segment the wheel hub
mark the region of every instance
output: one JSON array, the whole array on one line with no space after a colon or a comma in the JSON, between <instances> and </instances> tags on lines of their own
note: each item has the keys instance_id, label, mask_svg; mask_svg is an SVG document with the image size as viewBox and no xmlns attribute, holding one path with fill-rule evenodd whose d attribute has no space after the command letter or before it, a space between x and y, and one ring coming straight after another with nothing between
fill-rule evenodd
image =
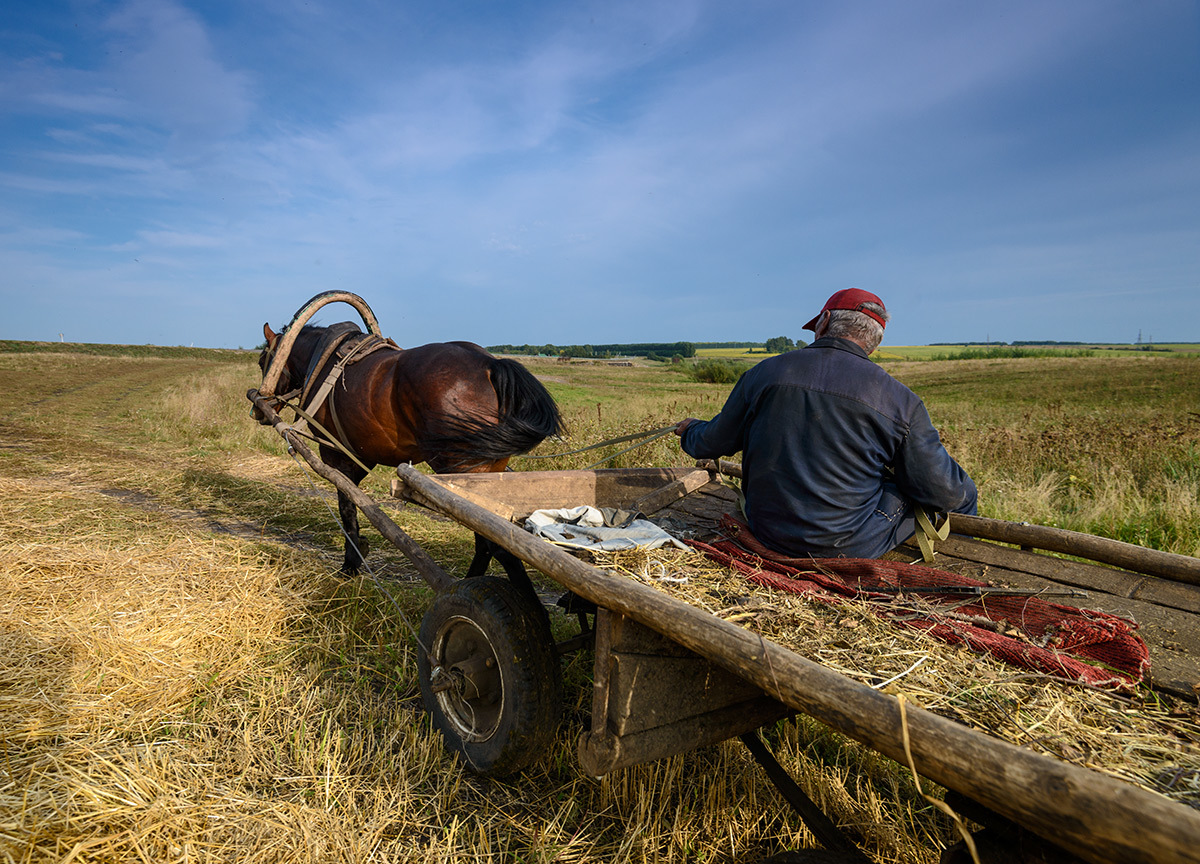
<instances>
[{"instance_id":1,"label":"wheel hub","mask_svg":"<svg viewBox=\"0 0 1200 864\"><path fill-rule=\"evenodd\" d=\"M504 684L494 648L483 631L469 619L457 617L445 622L431 651L434 666L431 677L432 690L443 712L464 740L481 741L491 736L499 725L502 715Z\"/></svg>"}]
</instances>

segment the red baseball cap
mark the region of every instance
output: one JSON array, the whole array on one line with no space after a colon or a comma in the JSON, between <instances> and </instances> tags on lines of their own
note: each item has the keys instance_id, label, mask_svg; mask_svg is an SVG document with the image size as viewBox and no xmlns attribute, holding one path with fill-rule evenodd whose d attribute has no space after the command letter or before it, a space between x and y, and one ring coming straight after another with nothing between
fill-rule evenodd
<instances>
[{"instance_id":1,"label":"red baseball cap","mask_svg":"<svg viewBox=\"0 0 1200 864\"><path fill-rule=\"evenodd\" d=\"M886 322L879 314L863 307L864 303L873 303L885 308L881 299L872 293L856 288L849 288L834 293L827 301L820 313L807 323L802 328L814 331L822 313L832 310L849 310L861 312L878 322L882 327L886 327Z\"/></svg>"}]
</instances>

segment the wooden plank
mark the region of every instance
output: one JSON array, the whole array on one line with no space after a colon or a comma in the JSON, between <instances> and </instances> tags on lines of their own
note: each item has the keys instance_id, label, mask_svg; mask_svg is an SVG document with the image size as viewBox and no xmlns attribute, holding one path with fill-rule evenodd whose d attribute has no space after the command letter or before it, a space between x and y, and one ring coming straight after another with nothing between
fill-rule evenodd
<instances>
[{"instance_id":1,"label":"wooden plank","mask_svg":"<svg viewBox=\"0 0 1200 864\"><path fill-rule=\"evenodd\" d=\"M737 736L793 712L777 701L766 697L758 688L654 631L622 615L600 607L596 619L595 658L591 731L580 738L579 753L584 770L597 776L620 768L674 755Z\"/></svg>"},{"instance_id":2,"label":"wooden plank","mask_svg":"<svg viewBox=\"0 0 1200 864\"><path fill-rule=\"evenodd\" d=\"M623 616L603 610L601 614L606 614L613 619L612 635L609 644L610 649L632 654L652 654L665 657L697 657L695 653L682 646L652 629Z\"/></svg>"},{"instance_id":3,"label":"wooden plank","mask_svg":"<svg viewBox=\"0 0 1200 864\"><path fill-rule=\"evenodd\" d=\"M804 713L904 764L910 751L917 771L949 789L954 789L1049 840L1097 864L1195 862L1200 843L1200 812L1128 783L1018 747L911 705L903 711L897 699L854 681L751 632L636 581L592 566L449 492L408 465L399 468L400 477L436 503L438 509L517 555L583 598L638 621L755 684L773 699Z\"/></svg>"},{"instance_id":4,"label":"wooden plank","mask_svg":"<svg viewBox=\"0 0 1200 864\"><path fill-rule=\"evenodd\" d=\"M760 689L694 653L686 658L614 652L608 706L608 727L617 735L637 733L661 726L669 725L763 695ZM733 737L746 729L731 729L725 737Z\"/></svg>"},{"instance_id":5,"label":"wooden plank","mask_svg":"<svg viewBox=\"0 0 1200 864\"><path fill-rule=\"evenodd\" d=\"M709 472L701 469L694 469L688 473L638 498L631 504L630 509L648 515L656 512L706 485L711 479Z\"/></svg>"},{"instance_id":6,"label":"wooden plank","mask_svg":"<svg viewBox=\"0 0 1200 864\"><path fill-rule=\"evenodd\" d=\"M607 731L608 705L611 691L611 673L613 665L611 650L615 636L614 631L623 617L606 609L599 608L595 618L595 636L594 649L595 655L593 681L592 731L598 735L604 735Z\"/></svg>"},{"instance_id":7,"label":"wooden plank","mask_svg":"<svg viewBox=\"0 0 1200 864\"><path fill-rule=\"evenodd\" d=\"M952 537L937 544L937 551L956 557L1042 577L1060 584L1104 593L1200 614L1200 587L1158 578L1001 546L981 541L964 540ZM904 546L916 550L915 544L910 542Z\"/></svg>"},{"instance_id":8,"label":"wooden plank","mask_svg":"<svg viewBox=\"0 0 1200 864\"><path fill-rule=\"evenodd\" d=\"M673 724L763 696L760 689L651 629L617 613L600 608L596 623L593 714L592 731L623 736ZM724 737L732 737L746 730L739 726Z\"/></svg>"},{"instance_id":9,"label":"wooden plank","mask_svg":"<svg viewBox=\"0 0 1200 864\"><path fill-rule=\"evenodd\" d=\"M515 515L513 508L508 505L473 490L470 485L435 475L435 479L450 491L492 512L508 521L514 521ZM391 493L393 497L403 498L419 505L429 507L429 503L418 493L409 493L408 487L403 484L397 477L391 481Z\"/></svg>"},{"instance_id":10,"label":"wooden plank","mask_svg":"<svg viewBox=\"0 0 1200 864\"><path fill-rule=\"evenodd\" d=\"M721 517L727 513L737 512L737 497L734 491L716 482L711 482L696 492L676 502L665 509L669 512L680 516L698 525L710 529L715 529Z\"/></svg>"},{"instance_id":11,"label":"wooden plank","mask_svg":"<svg viewBox=\"0 0 1200 864\"><path fill-rule=\"evenodd\" d=\"M580 736L578 752L581 768L591 776L601 776L618 769L675 755L717 743L730 737L743 734L794 713L790 708L764 695L750 700L721 708L668 725L620 736L592 731Z\"/></svg>"}]
</instances>

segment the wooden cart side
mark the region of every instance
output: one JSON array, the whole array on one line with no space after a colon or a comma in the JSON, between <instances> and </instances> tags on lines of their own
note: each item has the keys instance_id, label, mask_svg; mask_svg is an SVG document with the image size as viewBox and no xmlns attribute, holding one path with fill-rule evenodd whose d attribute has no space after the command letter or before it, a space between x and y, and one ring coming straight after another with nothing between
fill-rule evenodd
<instances>
[{"instance_id":1,"label":"wooden cart side","mask_svg":"<svg viewBox=\"0 0 1200 864\"><path fill-rule=\"evenodd\" d=\"M618 613L602 608L597 611L595 634L595 666L591 729L580 737L578 753L582 769L597 777L623 767L676 755L747 733L794 713L747 680Z\"/></svg>"},{"instance_id":2,"label":"wooden cart side","mask_svg":"<svg viewBox=\"0 0 1200 864\"><path fill-rule=\"evenodd\" d=\"M438 509L542 570L578 595L643 624L751 682L781 703L810 715L899 762L906 763L905 725L916 770L938 783L962 793L1045 838L1092 862L1195 862L1200 844L1200 813L1129 784L1034 753L967 728L916 707L909 707L903 724L898 700L862 685L737 626L634 581L591 566L447 490L407 465L397 470L400 479Z\"/></svg>"}]
</instances>

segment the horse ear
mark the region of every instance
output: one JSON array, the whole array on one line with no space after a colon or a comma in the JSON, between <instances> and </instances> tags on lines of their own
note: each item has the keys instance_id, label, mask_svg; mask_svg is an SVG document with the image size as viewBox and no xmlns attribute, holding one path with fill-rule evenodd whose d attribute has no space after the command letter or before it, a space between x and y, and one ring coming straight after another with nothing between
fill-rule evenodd
<instances>
[{"instance_id":1,"label":"horse ear","mask_svg":"<svg viewBox=\"0 0 1200 864\"><path fill-rule=\"evenodd\" d=\"M264 323L263 332L268 347L271 346L278 337L278 335L271 330L269 323Z\"/></svg>"}]
</instances>

